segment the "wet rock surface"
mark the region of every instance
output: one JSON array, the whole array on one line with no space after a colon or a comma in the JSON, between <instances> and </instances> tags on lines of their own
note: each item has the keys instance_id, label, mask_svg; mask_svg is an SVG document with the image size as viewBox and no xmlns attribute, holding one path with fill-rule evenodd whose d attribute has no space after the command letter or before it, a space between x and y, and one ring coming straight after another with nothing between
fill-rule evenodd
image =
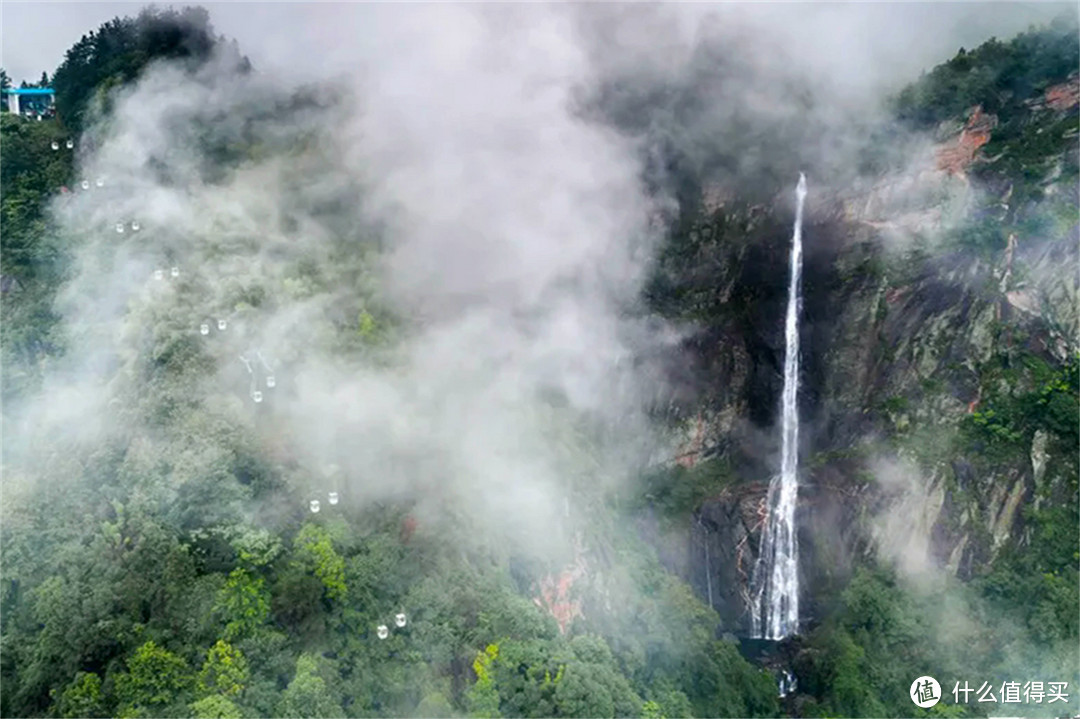
<instances>
[{"instance_id":1,"label":"wet rock surface","mask_svg":"<svg viewBox=\"0 0 1080 719\"><path fill-rule=\"evenodd\" d=\"M1075 226L1063 234L1010 238L1008 246L989 254L942 248L920 255L907 244L925 226L912 217L947 218L965 203L962 186L921 207L895 206L872 198L860 207L879 207L875 221L839 195L814 201L805 229L802 384L799 399L803 426L799 526L806 622L815 621L814 597L819 587L842 586L851 565L886 539L874 522L907 501L904 511L918 517L919 550L934 564L965 579L1022 531L1022 508L1031 501L1046 466L1045 441L1037 438L1029 459L1014 459L988 471L963 457L914 469L918 487L882 487L863 447L909 432L913 427L950 426L981 408L985 390L980 369L997 354L1021 351L1057 364L1080 347L1077 310L1080 281L1080 234ZM740 481L699 503L685 533L682 557L668 545L665 563L689 581L699 596L718 610L726 630L746 632L750 582L760 542L765 494L779 457L779 406L784 348L782 332L791 218L783 201L772 208L742 206L728 193L711 187L678 255L666 258L666 288L697 328L681 349L692 358L678 406L683 418L673 435L671 456L689 468L701 461L723 461L733 465ZM992 119L974 113L962 131L981 139L966 162L971 162L995 125ZM950 180L940 170L923 175L919 181L948 189Z\"/></svg>"}]
</instances>

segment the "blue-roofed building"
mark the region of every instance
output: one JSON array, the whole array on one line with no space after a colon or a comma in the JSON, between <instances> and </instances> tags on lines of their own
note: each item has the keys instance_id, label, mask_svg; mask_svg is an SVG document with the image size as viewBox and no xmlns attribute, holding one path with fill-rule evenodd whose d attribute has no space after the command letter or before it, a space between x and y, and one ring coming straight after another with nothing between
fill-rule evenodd
<instances>
[{"instance_id":1,"label":"blue-roofed building","mask_svg":"<svg viewBox=\"0 0 1080 719\"><path fill-rule=\"evenodd\" d=\"M55 94L52 88L5 88L3 92L10 112L40 119L44 117L49 117L55 114L54 100Z\"/></svg>"}]
</instances>

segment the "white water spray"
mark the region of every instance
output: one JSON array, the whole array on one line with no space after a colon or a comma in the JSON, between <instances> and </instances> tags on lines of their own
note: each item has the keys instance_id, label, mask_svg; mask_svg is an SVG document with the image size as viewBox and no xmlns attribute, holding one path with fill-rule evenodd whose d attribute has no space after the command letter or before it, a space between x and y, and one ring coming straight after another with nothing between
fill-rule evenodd
<instances>
[{"instance_id":1,"label":"white water spray","mask_svg":"<svg viewBox=\"0 0 1080 719\"><path fill-rule=\"evenodd\" d=\"M799 615L798 548L795 526L795 514L798 486L798 454L799 314L801 301L802 241L802 221L804 201L807 192L805 175L801 173L797 188L797 208L790 262L790 284L785 324L786 346L782 403L782 458L780 475L770 482L767 498L768 513L753 581L754 592L751 612L753 636L777 641L797 632Z\"/></svg>"}]
</instances>

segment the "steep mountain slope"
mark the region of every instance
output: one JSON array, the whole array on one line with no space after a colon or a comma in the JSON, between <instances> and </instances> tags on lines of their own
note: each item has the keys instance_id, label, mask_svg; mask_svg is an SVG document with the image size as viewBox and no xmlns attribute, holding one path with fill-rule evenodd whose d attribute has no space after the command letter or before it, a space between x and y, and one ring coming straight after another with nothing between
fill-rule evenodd
<instances>
[{"instance_id":1,"label":"steep mountain slope","mask_svg":"<svg viewBox=\"0 0 1080 719\"><path fill-rule=\"evenodd\" d=\"M116 20L74 46L59 76L62 125L2 118L4 219L3 300L4 497L0 527L0 714L7 716L909 716L909 682L927 672L943 681L1077 681L1079 290L1077 28L1066 22L962 53L899 94L882 128L876 115L855 126L845 153L815 139L836 117L796 84L775 88L789 111L710 116L710 90L754 89L753 60L706 48L689 81L655 93L615 82L573 107L589 118L563 124L562 99L533 146L517 114L486 105L484 120L511 130L488 144L474 116L436 117L407 112L412 93L358 110L346 89L331 84L293 92L258 77L198 11ZM746 593L756 565L768 478L777 466L786 277L797 170L810 177L805 240L800 526L803 632L780 645L746 639ZM611 326L607 299L643 203L664 232L643 298L618 295ZM623 139L646 136L645 196L623 177L641 167L617 152ZM113 171L101 188L57 199L50 194L102 166ZM536 147L519 186L496 161ZM49 154L51 138L77 137L81 155ZM940 714L981 717L989 710L973 698ZM1067 704L1025 707L1033 714L1077 713L1078 695ZM566 141L588 161L562 173ZM482 183L456 167L476 156ZM515 75L486 88L520 92ZM350 124L383 111L385 125ZM399 251L411 231L430 239ZM465 79L484 86L486 66ZM405 264L407 284L387 279Z\"/></svg>"},{"instance_id":2,"label":"steep mountain slope","mask_svg":"<svg viewBox=\"0 0 1080 719\"><path fill-rule=\"evenodd\" d=\"M991 59L1001 44L994 41L936 70L900 95L900 114L926 116L938 141L900 171L889 171L855 189L811 185L805 241L802 416L807 425L800 504L806 622L819 640L847 617L840 591L866 566L891 567L905 584L958 578L1012 612L1012 620L1060 650L1062 680L1075 681L1077 622L1077 583L1078 361L1080 350L1080 234L1077 198L1078 104L1075 43L1057 29L1022 36L1000 51L1011 63L1035 65L1020 84ZM794 179L771 204L741 202L737 186L707 185L662 258L652 290L653 305L697 328L685 348L697 359L694 376L677 407L670 468L650 484L659 506L681 517L658 540L668 567L689 580L734 631L746 631L748 590L763 522L768 475L774 471L783 346L781 330ZM997 113L975 104L956 117L936 103L956 101L938 90L944 75L961 94L970 90ZM898 711L906 700L901 690L895 704L839 705L832 690L817 682L812 691L834 711ZM674 502L675 488L690 484L689 500ZM997 82L971 90L987 74L999 73ZM956 77L945 72L963 61L966 69ZM932 97L912 111L912 96Z\"/></svg>"}]
</instances>

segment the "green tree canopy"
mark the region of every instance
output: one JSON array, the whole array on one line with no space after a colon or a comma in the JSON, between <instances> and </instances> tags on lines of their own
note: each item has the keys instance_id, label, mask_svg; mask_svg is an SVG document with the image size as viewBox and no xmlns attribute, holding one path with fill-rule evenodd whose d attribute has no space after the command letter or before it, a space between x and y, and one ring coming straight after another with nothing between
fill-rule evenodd
<instances>
[{"instance_id":1,"label":"green tree canopy","mask_svg":"<svg viewBox=\"0 0 1080 719\"><path fill-rule=\"evenodd\" d=\"M186 7L181 10L147 7L136 17L115 18L80 39L66 54L65 59L55 72L53 80L57 109L66 126L78 130L85 126L87 110L96 97L107 103L107 94L110 89L135 80L147 65L157 59L168 59L182 63L190 70L196 70L218 51L226 57L222 68L231 66L245 72L251 69L247 58L240 56L234 45L215 35L206 10L200 7Z\"/></svg>"},{"instance_id":2,"label":"green tree canopy","mask_svg":"<svg viewBox=\"0 0 1080 719\"><path fill-rule=\"evenodd\" d=\"M282 696L278 709L278 716L313 718L318 717L339 717L343 715L343 710L326 685L325 681L318 673L316 660L308 654L303 654L297 659L295 674Z\"/></svg>"}]
</instances>

